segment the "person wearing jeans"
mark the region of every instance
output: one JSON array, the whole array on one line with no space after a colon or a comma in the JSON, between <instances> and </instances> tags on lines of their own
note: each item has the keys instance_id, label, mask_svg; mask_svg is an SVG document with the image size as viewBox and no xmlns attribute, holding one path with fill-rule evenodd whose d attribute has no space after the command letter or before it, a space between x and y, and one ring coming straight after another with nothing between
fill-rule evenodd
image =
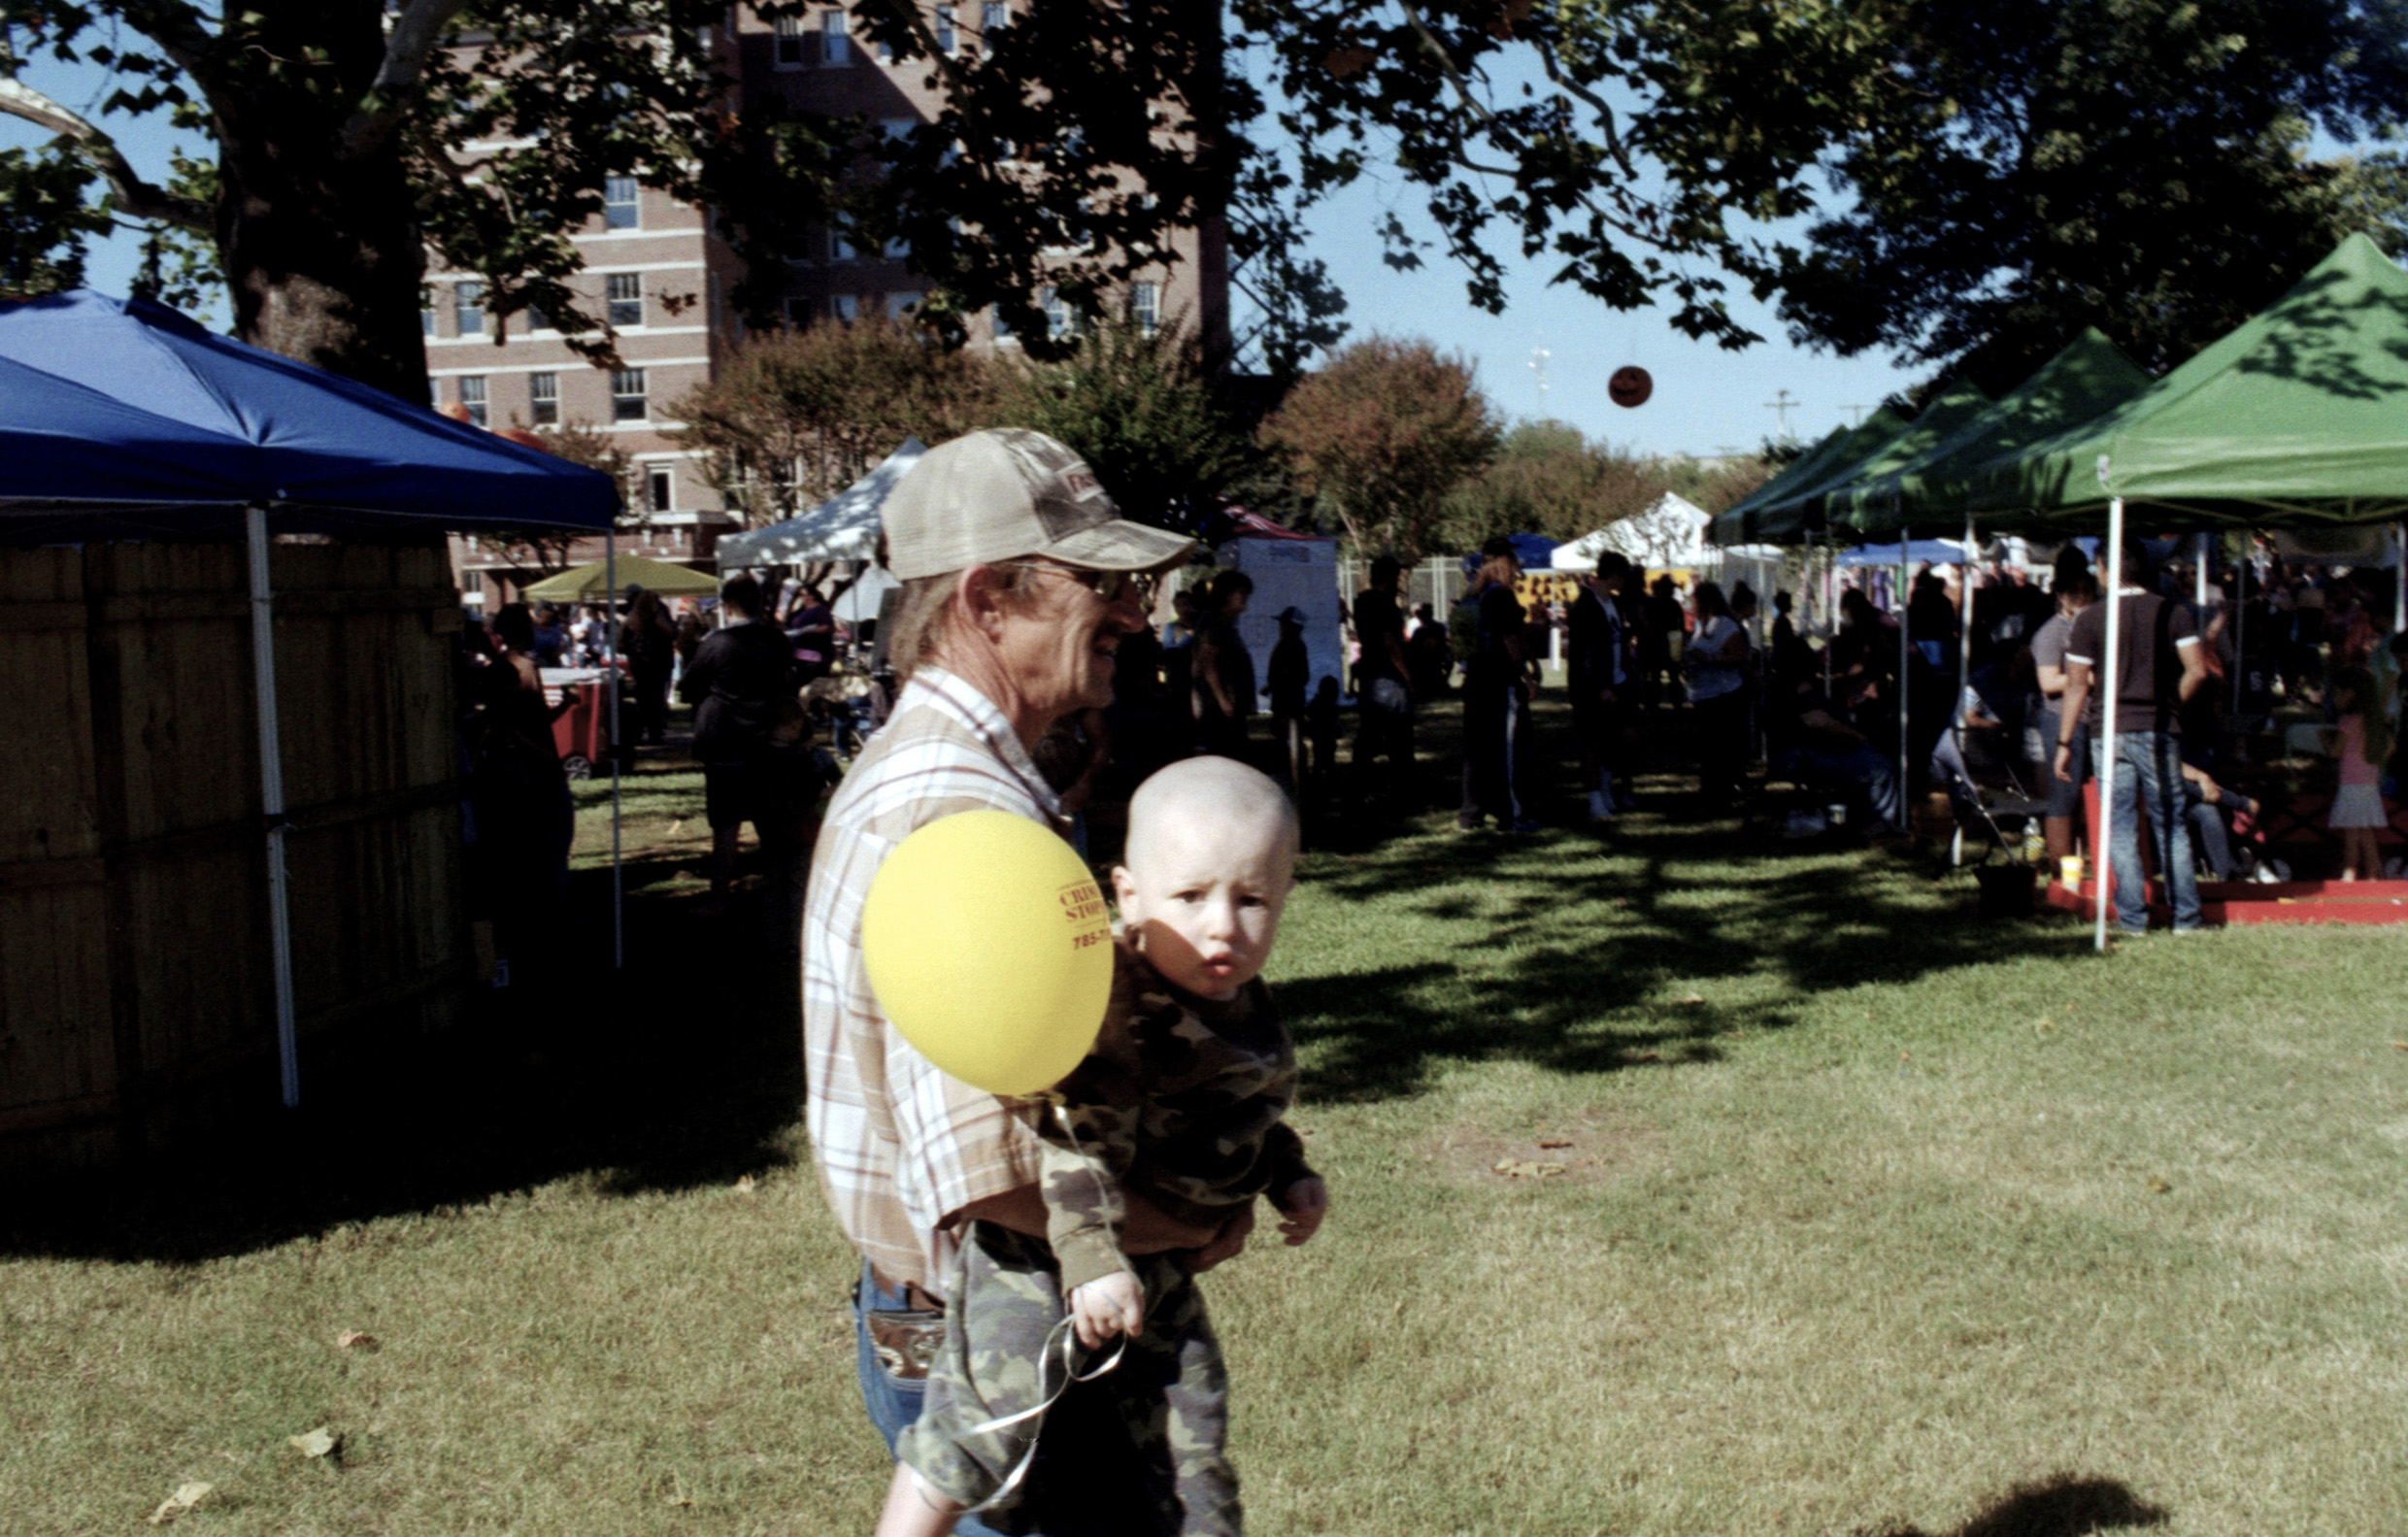
<instances>
[{"instance_id":1,"label":"person wearing jeans","mask_svg":"<svg viewBox=\"0 0 2408 1537\"><path fill-rule=\"evenodd\" d=\"M2137 546L2127 545L2120 563L2121 583L2116 599L2119 645L2112 804L2105 809L2119 929L2130 935L2145 931L2148 918L2139 841L2142 807L2148 807L2160 872L2178 931L2197 929L2203 922L2194 866L2184 831L2184 787L2175 718L2180 707L2205 684L2208 672L2191 615L2145 587L2145 563ZM2064 652L2066 683L2055 768L2058 781L2070 781L2077 729L2092 736L2094 762L2106 766L2102 711L2091 693L2103 663L2107 607L2102 603L2085 608L2075 619Z\"/></svg>"},{"instance_id":2,"label":"person wearing jeans","mask_svg":"<svg viewBox=\"0 0 2408 1537\"><path fill-rule=\"evenodd\" d=\"M2108 843L2114 885L2115 922L2126 934L2142 933L2148 926L2145 879L2140 853L2140 820L2145 806L2158 869L2177 930L2197 929L2203 922L2194 859L2187 833L2178 739L2162 731L2118 731ZM2103 745L2093 736L2091 752L2102 762Z\"/></svg>"}]
</instances>

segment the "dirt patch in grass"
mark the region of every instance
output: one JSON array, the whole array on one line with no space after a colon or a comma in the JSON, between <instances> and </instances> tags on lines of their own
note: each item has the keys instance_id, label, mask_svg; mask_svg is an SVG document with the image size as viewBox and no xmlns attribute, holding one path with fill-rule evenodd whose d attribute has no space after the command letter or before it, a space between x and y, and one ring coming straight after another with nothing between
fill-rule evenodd
<instances>
[{"instance_id":1,"label":"dirt patch in grass","mask_svg":"<svg viewBox=\"0 0 2408 1537\"><path fill-rule=\"evenodd\" d=\"M1656 1128L1614 1110L1591 1107L1521 1127L1502 1129L1471 1119L1457 1121L1420 1142L1415 1151L1427 1163L1455 1180L1483 1185L1540 1183L1604 1184L1658 1164L1662 1137Z\"/></svg>"}]
</instances>

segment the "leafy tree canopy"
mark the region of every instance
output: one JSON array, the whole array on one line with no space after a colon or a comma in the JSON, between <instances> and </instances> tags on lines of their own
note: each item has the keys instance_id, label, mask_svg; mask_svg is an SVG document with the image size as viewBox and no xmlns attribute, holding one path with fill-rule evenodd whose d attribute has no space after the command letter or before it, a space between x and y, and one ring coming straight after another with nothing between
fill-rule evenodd
<instances>
[{"instance_id":1,"label":"leafy tree canopy","mask_svg":"<svg viewBox=\"0 0 2408 1537\"><path fill-rule=\"evenodd\" d=\"M1490 404L1474 384L1471 363L1459 356L1440 353L1426 341L1374 337L1346 346L1322 369L1304 378L1259 429L1264 445L1288 458L1301 489L1334 512L1359 553L1387 552L1414 561L1442 538L1439 519L1447 495L1466 477L1486 465L1498 450L1499 428Z\"/></svg>"},{"instance_id":2,"label":"leafy tree canopy","mask_svg":"<svg viewBox=\"0 0 2408 1537\"><path fill-rule=\"evenodd\" d=\"M1054 435L1080 453L1129 518L1191 533L1223 494L1254 469L1261 456L1221 391L1201 340L1191 329L1173 326L1149 331L1122 316L1088 327L1067 358L1010 365L998 419Z\"/></svg>"},{"instance_id":3,"label":"leafy tree canopy","mask_svg":"<svg viewBox=\"0 0 2408 1537\"><path fill-rule=\"evenodd\" d=\"M1326 274L1297 257L1296 219L1316 199L1389 161L1418 192L1480 306L1502 308L1501 251L1549 256L1559 278L1621 307L1665 299L1683 328L1736 344L1751 339L1722 309L1721 268L1764 258L1730 221L1802 213L1817 155L1893 102L1893 83L1863 64L1907 0L1403 0L1392 10L1335 0L1017 0L1010 24L948 55L916 0L853 0L853 32L946 86L939 121L889 141L862 122L788 116L772 104L730 113L723 4L669 0L259 0L235 9L177 0L29 0L0 19L0 109L52 129L50 156L94 172L110 214L187 240L231 290L240 334L409 394L418 390L420 254L485 278L488 305L505 315L531 305L606 355L609 334L563 284L580 261L566 235L599 208L605 178L621 175L715 210L757 277L735 299L760 311L808 224L832 221L909 240L939 324L997 303L1036 352L1050 350L1036 302L1045 285L1091 301L1128 273L1180 252L1183 230L1227 239L1235 282L1269 317L1256 352L1285 371L1339 333ZM107 120L161 113L213 140L217 155L152 184L126 163ZM118 86L90 120L36 90L20 65L80 58L111 69ZM1240 49L1274 85L1266 102L1227 63ZM1390 218L1390 260L1418 264L1421 248ZM801 0L754 5L761 17L803 15Z\"/></svg>"},{"instance_id":4,"label":"leafy tree canopy","mask_svg":"<svg viewBox=\"0 0 2408 1537\"><path fill-rule=\"evenodd\" d=\"M1549 419L1519 423L1503 436L1495 459L1446 497L1437 526L1438 542L1451 550L1470 551L1491 536L1528 531L1571 542L1607 524L1643 513L1667 491L1674 491L1711 512L1721 511L1762 481L1765 471L1757 459L1705 462L1680 457L1642 457L1601 442L1591 442L1566 422Z\"/></svg>"},{"instance_id":5,"label":"leafy tree canopy","mask_svg":"<svg viewBox=\"0 0 2408 1537\"><path fill-rule=\"evenodd\" d=\"M748 525L791 518L853 483L911 435L930 445L997 422L1006 383L1003 364L987 354L931 348L915 332L891 320L866 319L852 324L755 333L720 364L713 381L690 391L671 408L686 425L671 436L703 453L703 474Z\"/></svg>"},{"instance_id":6,"label":"leafy tree canopy","mask_svg":"<svg viewBox=\"0 0 2408 1537\"><path fill-rule=\"evenodd\" d=\"M2095 324L2142 365L2162 371L2271 301L2355 228L2395 237L2402 211L2400 169L2393 158L2314 160L2307 152L2312 127L2348 139L2392 134L2408 84L2408 11L2393 0L2023 0L2003 6L1920 0L1882 52L1884 72L1906 92L1900 105L1851 135L1836 174L1855 206L1812 228L1807 251L1789 257L1775 276L1794 336L1852 352L1881 347L2000 389L2019 382L2087 324Z\"/></svg>"}]
</instances>

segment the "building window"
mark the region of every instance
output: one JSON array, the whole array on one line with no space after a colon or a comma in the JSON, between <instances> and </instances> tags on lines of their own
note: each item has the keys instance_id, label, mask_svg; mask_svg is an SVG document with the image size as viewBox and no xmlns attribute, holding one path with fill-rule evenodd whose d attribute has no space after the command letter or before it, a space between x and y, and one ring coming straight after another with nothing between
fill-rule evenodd
<instances>
[{"instance_id":1,"label":"building window","mask_svg":"<svg viewBox=\"0 0 2408 1537\"><path fill-rule=\"evenodd\" d=\"M887 293L886 300L887 317L899 320L906 318L911 311L923 297L922 293L916 291Z\"/></svg>"},{"instance_id":2,"label":"building window","mask_svg":"<svg viewBox=\"0 0 2408 1537\"><path fill-rule=\"evenodd\" d=\"M807 55L809 39L802 17L781 17L774 20L774 66L782 71L805 67L810 61Z\"/></svg>"},{"instance_id":3,"label":"building window","mask_svg":"<svg viewBox=\"0 0 2408 1537\"><path fill-rule=\"evenodd\" d=\"M473 424L483 428L489 425L487 380L485 376L462 376L457 381L459 401Z\"/></svg>"},{"instance_id":4,"label":"building window","mask_svg":"<svg viewBox=\"0 0 2408 1537\"><path fill-rule=\"evenodd\" d=\"M1080 329L1080 315L1067 298L1049 286L1044 292L1043 307L1047 319L1048 334L1051 339L1058 341L1075 337Z\"/></svg>"},{"instance_id":5,"label":"building window","mask_svg":"<svg viewBox=\"0 0 2408 1537\"><path fill-rule=\"evenodd\" d=\"M807 329L816 317L816 300L809 297L788 297L784 302L785 315L788 325L795 330Z\"/></svg>"},{"instance_id":6,"label":"building window","mask_svg":"<svg viewBox=\"0 0 2408 1537\"><path fill-rule=\"evenodd\" d=\"M822 14L821 41L822 64L829 67L840 67L852 63L852 50L849 36L849 17L842 9L832 9Z\"/></svg>"},{"instance_id":7,"label":"building window","mask_svg":"<svg viewBox=\"0 0 2408 1537\"><path fill-rule=\"evenodd\" d=\"M857 320L862 306L858 295L840 294L830 297L831 309L834 318L840 322L849 324Z\"/></svg>"},{"instance_id":8,"label":"building window","mask_svg":"<svg viewBox=\"0 0 2408 1537\"><path fill-rule=\"evenodd\" d=\"M674 471L671 466L653 463L644 466L645 506L647 512L656 514L674 511Z\"/></svg>"},{"instance_id":9,"label":"building window","mask_svg":"<svg viewBox=\"0 0 2408 1537\"><path fill-rule=\"evenodd\" d=\"M1151 337L1158 331L1160 319L1160 298L1159 285L1153 282L1139 282L1132 284L1130 292L1129 318L1141 335Z\"/></svg>"},{"instance_id":10,"label":"building window","mask_svg":"<svg viewBox=\"0 0 2408 1537\"><path fill-rule=\"evenodd\" d=\"M829 234L829 254L831 262L848 262L859 259L859 249L842 233L832 230Z\"/></svg>"},{"instance_id":11,"label":"building window","mask_svg":"<svg viewBox=\"0 0 2408 1537\"><path fill-rule=\"evenodd\" d=\"M981 7L983 30L989 32L1002 30L1009 25L1009 6L1000 0L985 0Z\"/></svg>"},{"instance_id":12,"label":"building window","mask_svg":"<svg viewBox=\"0 0 2408 1537\"><path fill-rule=\"evenodd\" d=\"M454 307L457 331L460 336L484 335L483 290L481 283L460 283L454 285Z\"/></svg>"},{"instance_id":13,"label":"building window","mask_svg":"<svg viewBox=\"0 0 2408 1537\"><path fill-rule=\"evenodd\" d=\"M539 372L529 375L530 420L534 425L556 425L559 420L558 379L556 373Z\"/></svg>"},{"instance_id":14,"label":"building window","mask_svg":"<svg viewBox=\"0 0 2408 1537\"><path fill-rule=\"evenodd\" d=\"M605 180L604 210L606 227L612 229L632 229L640 227L640 190L637 181L630 177L610 177Z\"/></svg>"},{"instance_id":15,"label":"building window","mask_svg":"<svg viewBox=\"0 0 2408 1537\"><path fill-rule=\"evenodd\" d=\"M606 276L607 320L614 327L643 326L645 319L641 274L619 273Z\"/></svg>"},{"instance_id":16,"label":"building window","mask_svg":"<svg viewBox=\"0 0 2408 1537\"><path fill-rule=\"evenodd\" d=\"M613 420L618 421L643 421L648 416L646 371L641 368L614 371L612 378Z\"/></svg>"},{"instance_id":17,"label":"building window","mask_svg":"<svg viewBox=\"0 0 2408 1537\"><path fill-rule=\"evenodd\" d=\"M886 259L892 261L907 261L911 253L911 245L905 237L895 236L886 241L884 245L884 254Z\"/></svg>"},{"instance_id":18,"label":"building window","mask_svg":"<svg viewBox=\"0 0 2408 1537\"><path fill-rule=\"evenodd\" d=\"M437 336L436 313L432 308L421 308L422 336L430 338Z\"/></svg>"},{"instance_id":19,"label":"building window","mask_svg":"<svg viewBox=\"0 0 2408 1537\"><path fill-rule=\"evenodd\" d=\"M942 55L950 57L956 52L956 45L953 5L947 3L937 7L935 22L935 37L938 50Z\"/></svg>"},{"instance_id":20,"label":"building window","mask_svg":"<svg viewBox=\"0 0 2408 1537\"><path fill-rule=\"evenodd\" d=\"M1016 332L1011 322L1007 319L1003 311L999 307L991 313L991 327L994 340L998 343L1016 342Z\"/></svg>"}]
</instances>

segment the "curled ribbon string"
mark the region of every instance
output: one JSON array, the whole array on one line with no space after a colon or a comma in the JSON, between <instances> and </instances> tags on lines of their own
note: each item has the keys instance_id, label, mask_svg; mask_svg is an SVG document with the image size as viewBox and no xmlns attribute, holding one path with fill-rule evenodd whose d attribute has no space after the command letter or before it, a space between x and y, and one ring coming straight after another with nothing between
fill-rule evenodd
<instances>
[{"instance_id":1,"label":"curled ribbon string","mask_svg":"<svg viewBox=\"0 0 2408 1537\"><path fill-rule=\"evenodd\" d=\"M1026 1446L999 1487L988 1498L959 1514L976 1516L1006 1503L1026 1477L1035 1457L1043 1418L1073 1384L1090 1382L1115 1370L1125 1354L1129 1339L1123 1335L1107 1359L1084 1373L1078 1370L1073 1318L1068 1315L1069 1297L1062 1297L1066 1315L1051 1327L1039 1357L1039 1401L1026 1409L969 1427L964 1436L984 1435L1032 1420ZM1087 1154L1058 1093L1047 1095L1055 1119L1092 1174L1096 1164ZM1060 1355L1062 1378L1049 1392L1044 1384L1057 1349ZM1112 1192L1103 1186L1101 1174L1095 1174L1102 1205L1110 1207Z\"/></svg>"}]
</instances>

